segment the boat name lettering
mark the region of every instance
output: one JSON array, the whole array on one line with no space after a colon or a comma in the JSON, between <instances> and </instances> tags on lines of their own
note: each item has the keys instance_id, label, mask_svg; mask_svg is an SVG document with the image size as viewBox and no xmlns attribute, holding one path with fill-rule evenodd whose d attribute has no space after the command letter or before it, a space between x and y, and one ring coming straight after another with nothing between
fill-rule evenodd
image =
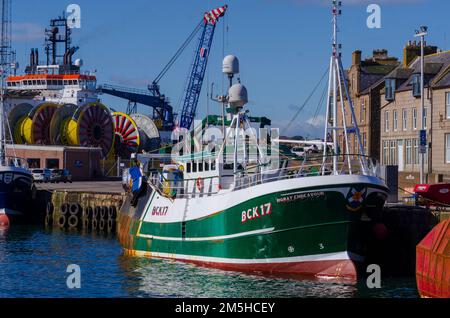
<instances>
[{"instance_id":1,"label":"boat name lettering","mask_svg":"<svg viewBox=\"0 0 450 318\"><path fill-rule=\"evenodd\" d=\"M242 223L268 215L270 215L272 211L272 205L271 203L267 203L262 205L254 207L245 211L242 211L242 220L241 218Z\"/></svg>"},{"instance_id":2,"label":"boat name lettering","mask_svg":"<svg viewBox=\"0 0 450 318\"><path fill-rule=\"evenodd\" d=\"M166 216L168 212L169 207L162 207L154 206L152 212L152 216Z\"/></svg>"},{"instance_id":3,"label":"boat name lettering","mask_svg":"<svg viewBox=\"0 0 450 318\"><path fill-rule=\"evenodd\" d=\"M277 199L277 203L287 203L295 201L302 200L316 199L325 197L325 192L311 192L309 193L303 193L283 196Z\"/></svg>"}]
</instances>

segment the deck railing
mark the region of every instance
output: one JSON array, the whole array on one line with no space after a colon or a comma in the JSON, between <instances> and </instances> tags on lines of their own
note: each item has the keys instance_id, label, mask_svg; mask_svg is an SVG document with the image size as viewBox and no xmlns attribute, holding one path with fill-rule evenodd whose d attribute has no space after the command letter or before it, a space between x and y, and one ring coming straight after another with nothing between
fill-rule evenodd
<instances>
[{"instance_id":1,"label":"deck railing","mask_svg":"<svg viewBox=\"0 0 450 318\"><path fill-rule=\"evenodd\" d=\"M312 176L339 175L363 175L374 176L379 175L378 164L366 156L356 155L342 156L338 156L337 167L336 171L332 169L334 156L329 155L325 157L321 156L312 156L306 157L302 160L284 161L283 167L271 170L264 167L265 166L251 167L256 172L247 172L244 170L239 171L230 178L234 178L230 184L228 190L232 191L239 190L265 183L273 182L288 179L314 177ZM203 179L200 182L210 179L212 185L206 189L196 186L196 180L187 180L179 181L180 186L176 187L167 188L168 183L173 182L173 180L165 180L159 172L154 172L149 177L149 182L163 195L173 198L185 198L216 195L220 194L221 190L219 177L215 177ZM189 187L194 188L191 192ZM217 180L215 185L213 180Z\"/></svg>"}]
</instances>

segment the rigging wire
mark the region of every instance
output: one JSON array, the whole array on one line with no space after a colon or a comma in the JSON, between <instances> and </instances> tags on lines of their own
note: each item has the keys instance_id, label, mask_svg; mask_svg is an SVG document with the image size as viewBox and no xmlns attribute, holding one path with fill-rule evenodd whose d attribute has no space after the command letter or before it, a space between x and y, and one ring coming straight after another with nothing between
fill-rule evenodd
<instances>
[{"instance_id":1,"label":"rigging wire","mask_svg":"<svg viewBox=\"0 0 450 318\"><path fill-rule=\"evenodd\" d=\"M192 32L181 46L163 69L158 75L153 82L154 83L158 83L161 79L164 76L177 60L186 48L191 42L195 37L195 35L196 35L203 25L203 19L194 29Z\"/></svg>"},{"instance_id":2,"label":"rigging wire","mask_svg":"<svg viewBox=\"0 0 450 318\"><path fill-rule=\"evenodd\" d=\"M311 93L302 105L298 110L294 117L291 120L287 126L283 129L282 133L286 132L292 125L296 120L297 118L307 105L309 101L312 97L328 73L328 67L317 84L314 88Z\"/></svg>"},{"instance_id":3,"label":"rigging wire","mask_svg":"<svg viewBox=\"0 0 450 318\"><path fill-rule=\"evenodd\" d=\"M314 114L313 121L314 123L317 120L318 116L321 111L323 107L323 103L325 99L325 97L327 93L327 86L325 86L321 97L317 106L316 110Z\"/></svg>"}]
</instances>

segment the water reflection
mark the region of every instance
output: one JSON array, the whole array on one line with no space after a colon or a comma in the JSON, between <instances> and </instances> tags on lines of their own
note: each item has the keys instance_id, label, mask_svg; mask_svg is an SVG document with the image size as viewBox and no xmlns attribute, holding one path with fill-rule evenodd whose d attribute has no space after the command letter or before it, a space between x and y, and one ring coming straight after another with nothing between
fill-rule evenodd
<instances>
[{"instance_id":1,"label":"water reflection","mask_svg":"<svg viewBox=\"0 0 450 318\"><path fill-rule=\"evenodd\" d=\"M296 280L268 277L204 268L189 264L169 261L127 257L121 256L119 260L120 267L126 272L133 283L127 285L127 290L130 294L145 297L200 297L241 298L300 297L342 297L346 298L353 297L357 291L356 286L316 280Z\"/></svg>"},{"instance_id":2,"label":"water reflection","mask_svg":"<svg viewBox=\"0 0 450 318\"><path fill-rule=\"evenodd\" d=\"M199 297L248 298L293 297L327 297L340 298L363 297L417 297L414 279L409 278L401 280L395 279L383 281L383 290L369 290L362 284L339 283L306 279L298 280L268 277L204 268L189 264L176 262L123 256L121 247L115 238L91 233L83 233L54 230L50 231L39 228L21 227L14 227L0 235L0 297L169 297ZM80 265L82 277L81 282L82 288L78 290L69 290L66 285L67 274L66 269L69 264Z\"/></svg>"}]
</instances>

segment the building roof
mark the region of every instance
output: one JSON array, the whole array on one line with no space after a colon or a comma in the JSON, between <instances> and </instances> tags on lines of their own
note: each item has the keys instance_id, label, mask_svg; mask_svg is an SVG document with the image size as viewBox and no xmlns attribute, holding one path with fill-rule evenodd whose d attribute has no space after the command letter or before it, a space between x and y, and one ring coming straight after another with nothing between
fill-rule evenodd
<instances>
[{"instance_id":1,"label":"building roof","mask_svg":"<svg viewBox=\"0 0 450 318\"><path fill-rule=\"evenodd\" d=\"M441 88L450 87L450 64L441 74L434 79L433 87L436 88Z\"/></svg>"},{"instance_id":2,"label":"building roof","mask_svg":"<svg viewBox=\"0 0 450 318\"><path fill-rule=\"evenodd\" d=\"M425 56L424 67L425 78L424 83L425 87L430 85L430 82L433 87L441 86L445 86L450 80L445 73L449 71L450 63L450 51L447 51ZM397 91L406 91L412 89L412 82L414 74L420 74L421 68L420 57L418 57L407 67L399 66L394 70L388 74L385 78L399 79L402 83L398 86ZM437 78L439 82L435 82Z\"/></svg>"},{"instance_id":3,"label":"building roof","mask_svg":"<svg viewBox=\"0 0 450 318\"><path fill-rule=\"evenodd\" d=\"M360 89L361 95L367 94L371 88L377 87L380 83L380 81L383 82L385 76L395 69L396 69L399 63L387 65L382 65L376 64L378 65L363 66L361 67L360 84Z\"/></svg>"}]
</instances>

